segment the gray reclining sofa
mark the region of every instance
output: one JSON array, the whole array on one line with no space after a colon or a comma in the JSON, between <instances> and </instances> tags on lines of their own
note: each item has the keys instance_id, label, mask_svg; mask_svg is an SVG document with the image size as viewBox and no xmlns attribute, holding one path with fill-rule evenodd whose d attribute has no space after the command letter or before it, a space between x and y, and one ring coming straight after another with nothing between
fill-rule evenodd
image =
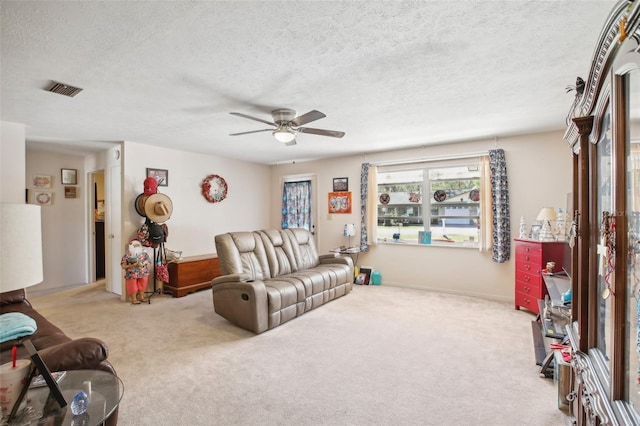
<instances>
[{"instance_id":1,"label":"gray reclining sofa","mask_svg":"<svg viewBox=\"0 0 640 426\"><path fill-rule=\"evenodd\" d=\"M352 290L354 273L352 259L348 257L337 257L333 254L319 256L312 234L303 228L228 233L215 236L215 244L222 275L212 280L214 311L236 325L257 334L264 332L338 297L345 295Z\"/></svg>"}]
</instances>

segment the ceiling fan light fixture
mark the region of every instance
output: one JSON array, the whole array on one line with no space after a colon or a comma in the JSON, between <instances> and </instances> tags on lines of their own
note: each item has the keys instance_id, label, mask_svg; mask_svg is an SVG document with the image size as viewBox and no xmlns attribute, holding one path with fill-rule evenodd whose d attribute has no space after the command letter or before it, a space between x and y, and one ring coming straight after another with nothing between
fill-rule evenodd
<instances>
[{"instance_id":1,"label":"ceiling fan light fixture","mask_svg":"<svg viewBox=\"0 0 640 426\"><path fill-rule=\"evenodd\" d=\"M286 129L278 128L280 129L277 129L272 133L276 140L283 143L287 143L293 141L296 137L295 133Z\"/></svg>"}]
</instances>

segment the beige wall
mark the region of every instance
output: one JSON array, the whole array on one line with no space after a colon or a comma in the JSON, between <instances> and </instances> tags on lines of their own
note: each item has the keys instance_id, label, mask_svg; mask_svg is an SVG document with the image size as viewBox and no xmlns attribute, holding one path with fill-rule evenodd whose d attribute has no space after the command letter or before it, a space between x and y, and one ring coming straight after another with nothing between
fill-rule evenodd
<instances>
[{"instance_id":1,"label":"beige wall","mask_svg":"<svg viewBox=\"0 0 640 426\"><path fill-rule=\"evenodd\" d=\"M87 195L83 157L53 152L48 152L28 149L26 157L26 186L29 190L29 204L35 204L34 197L36 191L51 192L53 197L52 205L41 207L43 248L43 282L33 287L32 291L37 291L71 285L88 283L88 235L86 225L86 207L85 200ZM61 183L61 168L77 169L77 185L72 185L76 190L76 198L65 198L64 187ZM38 189L33 187L33 177L35 175L47 175L52 177L52 184L50 189Z\"/></svg>"},{"instance_id":2,"label":"beige wall","mask_svg":"<svg viewBox=\"0 0 640 426\"><path fill-rule=\"evenodd\" d=\"M269 178L270 171L268 166L172 149L160 148L133 142L124 142L123 193L123 242L129 241L144 222L144 218L137 214L134 205L135 198L142 192L147 167L169 170L167 187L161 186L157 189L171 198L173 205L173 214L168 222L169 236L165 247L183 251L183 256L215 253L214 236L223 232L263 229L269 226L268 206L270 205ZM208 203L201 194L200 184L209 174L217 174L225 179L229 187L227 198L220 203Z\"/></svg>"},{"instance_id":3,"label":"beige wall","mask_svg":"<svg viewBox=\"0 0 640 426\"><path fill-rule=\"evenodd\" d=\"M123 174L123 239L131 237L144 220L134 211L133 202L142 189L146 167L169 169L169 186L159 188L173 199L174 213L168 224L170 232L167 247L183 251L185 256L214 252L213 236L223 232L280 227L282 177L294 175L313 176L316 182L318 247L323 253L346 242L341 232L345 223L360 224L360 166L363 161L373 162L485 151L497 147L505 150L508 167L511 208L511 236L517 238L520 216L524 216L529 226L542 206L565 207L567 194L571 189L571 155L560 131L493 140L489 139L407 150L343 157L311 162L266 166L129 142L125 143ZM492 262L490 254L469 249L429 246L402 246L381 244L371 248L370 252L359 256L358 264L371 266L381 271L384 284L450 292L509 301L513 300L514 259L501 265ZM18 181L14 197L24 199L24 189L32 173L50 174L56 177L53 184L58 185L60 167L79 168L79 186L83 185L85 173L99 169L99 154L93 160L69 164L74 159L65 157L37 158L32 165L28 158L29 170L20 172L26 182ZM327 193L331 191L333 177L348 177L354 203L352 215L328 215L327 210ZM78 256L67 259L47 260L45 255L45 277L61 286L73 284L84 279L75 272L69 277L65 268L81 268L86 276L86 259L77 265ZM223 203L210 204L200 194L200 184L203 178L214 173L223 176L229 184L229 196ZM78 238L88 241L87 228L70 230L66 227L63 233L86 252L86 248ZM6 125L2 123L2 185L13 177L4 169L6 150ZM75 201L65 200L61 186L56 186L53 207L64 208L74 205ZM62 237L59 233L45 238L45 252L57 250ZM89 205L86 201L87 191L82 186L79 191L82 205ZM43 209L43 228L53 210ZM52 268L60 269L57 276L46 273ZM351 241L359 241L359 232ZM78 215L90 217L86 211Z\"/></svg>"},{"instance_id":4,"label":"beige wall","mask_svg":"<svg viewBox=\"0 0 640 426\"><path fill-rule=\"evenodd\" d=\"M384 161L481 152L496 148L504 148L508 170L511 213L511 237L518 237L520 216L524 216L528 226L543 206L561 207L565 211L567 193L571 191L572 164L570 151L561 131L523 136L482 140L414 149L328 159L319 161L272 166L271 187L271 200L280 200L283 177L290 175L315 174L318 184L318 219L316 224L319 251L326 253L332 248L346 243L341 231L345 223L355 223L358 230L360 221L360 167L364 161L373 163ZM493 263L490 253L483 253L474 249L430 246L380 244L372 247L369 253L360 254L357 264L371 266L381 272L383 284L441 291L508 301L513 301L514 252L512 247L511 261L501 264ZM327 193L332 190L333 177L348 177L353 199L353 214L327 215ZM280 203L274 203L271 208L271 226L280 226ZM358 241L359 234L351 240Z\"/></svg>"}]
</instances>

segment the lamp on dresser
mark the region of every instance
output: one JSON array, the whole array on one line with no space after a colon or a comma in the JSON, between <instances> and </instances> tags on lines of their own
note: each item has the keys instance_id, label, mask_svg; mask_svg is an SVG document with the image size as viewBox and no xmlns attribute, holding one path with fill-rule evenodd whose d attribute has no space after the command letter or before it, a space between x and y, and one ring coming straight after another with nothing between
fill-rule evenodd
<instances>
[{"instance_id":1,"label":"lamp on dresser","mask_svg":"<svg viewBox=\"0 0 640 426\"><path fill-rule=\"evenodd\" d=\"M22 289L43 282L42 236L41 225L41 207L37 205L10 203L0 203L0 293Z\"/></svg>"}]
</instances>

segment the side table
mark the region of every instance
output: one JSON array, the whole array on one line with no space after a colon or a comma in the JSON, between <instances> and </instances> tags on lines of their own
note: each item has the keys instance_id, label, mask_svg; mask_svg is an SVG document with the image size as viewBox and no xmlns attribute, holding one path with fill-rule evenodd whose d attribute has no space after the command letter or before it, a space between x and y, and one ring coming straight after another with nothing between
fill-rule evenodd
<instances>
[{"instance_id":1,"label":"side table","mask_svg":"<svg viewBox=\"0 0 640 426\"><path fill-rule=\"evenodd\" d=\"M111 415L118 406L124 393L124 385L118 377L108 372L97 370L68 370L58 384L67 403L66 407L60 408L57 402L50 395L49 389L46 385L41 387L33 387L29 389L23 402L24 407L19 410L10 425L39 425L44 424L67 425L75 424L90 425L100 425ZM80 391L86 391L91 388L88 409L85 414L75 416L70 411L71 402L75 394Z\"/></svg>"},{"instance_id":2,"label":"side table","mask_svg":"<svg viewBox=\"0 0 640 426\"><path fill-rule=\"evenodd\" d=\"M340 255L342 256L347 255L351 256L356 255L354 260L353 256L352 258L354 262L354 266L357 266L357 262L360 251L361 253L361 248L359 247L347 247L349 248L342 247L338 247L340 248L331 249L330 252L337 254L335 255Z\"/></svg>"}]
</instances>

